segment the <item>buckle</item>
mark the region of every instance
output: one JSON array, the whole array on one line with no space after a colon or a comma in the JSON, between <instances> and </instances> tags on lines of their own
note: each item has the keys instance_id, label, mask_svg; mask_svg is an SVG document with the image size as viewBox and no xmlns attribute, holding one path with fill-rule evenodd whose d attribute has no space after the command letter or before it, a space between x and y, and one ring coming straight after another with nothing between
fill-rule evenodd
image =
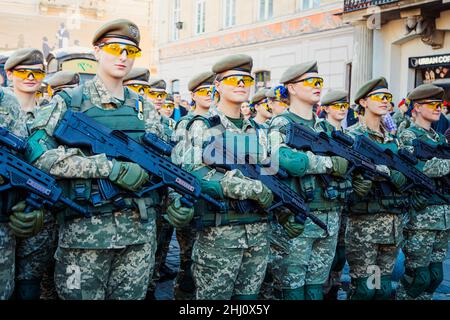
<instances>
[{"instance_id":1,"label":"buckle","mask_svg":"<svg viewBox=\"0 0 450 320\"><path fill-rule=\"evenodd\" d=\"M92 204L94 207L98 207L102 205L103 203L101 195L98 191L96 192L91 193L91 200Z\"/></svg>"},{"instance_id":2,"label":"buckle","mask_svg":"<svg viewBox=\"0 0 450 320\"><path fill-rule=\"evenodd\" d=\"M75 184L74 187L75 201L83 201L87 200L85 193L86 192L86 188L85 184Z\"/></svg>"}]
</instances>

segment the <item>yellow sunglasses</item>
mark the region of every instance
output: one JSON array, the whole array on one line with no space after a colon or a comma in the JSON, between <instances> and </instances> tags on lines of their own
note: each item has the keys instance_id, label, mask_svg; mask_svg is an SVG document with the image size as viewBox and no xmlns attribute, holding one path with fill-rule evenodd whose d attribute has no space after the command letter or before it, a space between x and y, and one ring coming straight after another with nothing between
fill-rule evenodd
<instances>
[{"instance_id":1,"label":"yellow sunglasses","mask_svg":"<svg viewBox=\"0 0 450 320\"><path fill-rule=\"evenodd\" d=\"M194 92L196 95L201 96L208 96L212 94L212 87L208 88L202 88L195 91Z\"/></svg>"},{"instance_id":2,"label":"yellow sunglasses","mask_svg":"<svg viewBox=\"0 0 450 320\"><path fill-rule=\"evenodd\" d=\"M265 103L261 103L260 105L265 108L268 112L272 113L272 109L266 101Z\"/></svg>"},{"instance_id":3,"label":"yellow sunglasses","mask_svg":"<svg viewBox=\"0 0 450 320\"><path fill-rule=\"evenodd\" d=\"M385 99L388 102L392 102L393 96L392 94L388 93L373 93L375 94L370 94L366 97L369 97L371 100L382 103Z\"/></svg>"},{"instance_id":4,"label":"yellow sunglasses","mask_svg":"<svg viewBox=\"0 0 450 320\"><path fill-rule=\"evenodd\" d=\"M162 108L167 109L174 109L174 104L168 103L170 104L166 104L162 105Z\"/></svg>"},{"instance_id":5,"label":"yellow sunglasses","mask_svg":"<svg viewBox=\"0 0 450 320\"><path fill-rule=\"evenodd\" d=\"M429 109L434 110L438 110L438 109L442 110L444 106L443 102L441 101L429 101L431 102L426 102L418 103L419 105L424 106Z\"/></svg>"},{"instance_id":6,"label":"yellow sunglasses","mask_svg":"<svg viewBox=\"0 0 450 320\"><path fill-rule=\"evenodd\" d=\"M141 49L136 46L128 44L116 42L112 42L114 43L103 43L98 46L104 51L110 54L116 56L120 56L124 50L127 54L127 57L132 59L134 58L141 57L142 53Z\"/></svg>"},{"instance_id":7,"label":"yellow sunglasses","mask_svg":"<svg viewBox=\"0 0 450 320\"><path fill-rule=\"evenodd\" d=\"M165 99L167 97L167 93L165 92L149 91L148 96L150 97L148 98L155 99Z\"/></svg>"},{"instance_id":8,"label":"yellow sunglasses","mask_svg":"<svg viewBox=\"0 0 450 320\"><path fill-rule=\"evenodd\" d=\"M150 89L150 87L145 85L135 84L131 84L133 85L127 85L128 88L137 93L140 94L141 90L142 91L146 94L148 94Z\"/></svg>"},{"instance_id":9,"label":"yellow sunglasses","mask_svg":"<svg viewBox=\"0 0 450 320\"><path fill-rule=\"evenodd\" d=\"M44 70L38 69L14 69L13 71L13 75L22 79L28 79L31 74L35 80L40 80L44 79L46 74Z\"/></svg>"},{"instance_id":10,"label":"yellow sunglasses","mask_svg":"<svg viewBox=\"0 0 450 320\"><path fill-rule=\"evenodd\" d=\"M319 77L311 77L307 78L292 82L292 83L296 83L303 82L304 86L315 88L323 88L324 80L323 78Z\"/></svg>"},{"instance_id":11,"label":"yellow sunglasses","mask_svg":"<svg viewBox=\"0 0 450 320\"><path fill-rule=\"evenodd\" d=\"M223 82L226 85L237 87L242 82L244 86L244 87L248 87L252 86L255 82L254 78L252 76L246 75L232 75L224 77L219 81Z\"/></svg>"},{"instance_id":12,"label":"yellow sunglasses","mask_svg":"<svg viewBox=\"0 0 450 320\"><path fill-rule=\"evenodd\" d=\"M337 103L329 105L330 108L334 110L348 110L350 106L350 104L346 102L342 102L344 103Z\"/></svg>"},{"instance_id":13,"label":"yellow sunglasses","mask_svg":"<svg viewBox=\"0 0 450 320\"><path fill-rule=\"evenodd\" d=\"M278 100L271 100L268 102L273 103L278 103L279 106L286 108L288 108L288 104L282 101Z\"/></svg>"}]
</instances>

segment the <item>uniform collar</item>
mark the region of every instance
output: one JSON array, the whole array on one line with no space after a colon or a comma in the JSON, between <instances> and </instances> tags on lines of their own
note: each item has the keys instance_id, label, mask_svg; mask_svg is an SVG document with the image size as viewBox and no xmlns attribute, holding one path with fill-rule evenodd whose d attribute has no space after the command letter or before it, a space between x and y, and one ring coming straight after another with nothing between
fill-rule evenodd
<instances>
[{"instance_id":1,"label":"uniform collar","mask_svg":"<svg viewBox=\"0 0 450 320\"><path fill-rule=\"evenodd\" d=\"M121 103L118 99L112 96L109 91L106 87L103 81L100 77L96 75L91 81L86 83L85 85L87 88L90 99L94 105L108 105L112 104L118 107ZM126 100L128 95L128 91L124 89L124 99Z\"/></svg>"}]
</instances>

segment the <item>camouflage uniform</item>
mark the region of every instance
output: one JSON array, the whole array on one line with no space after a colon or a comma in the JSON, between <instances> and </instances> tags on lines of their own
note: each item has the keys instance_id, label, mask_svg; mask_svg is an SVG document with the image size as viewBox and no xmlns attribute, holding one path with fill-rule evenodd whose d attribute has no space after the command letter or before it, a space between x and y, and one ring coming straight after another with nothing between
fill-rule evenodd
<instances>
[{"instance_id":1,"label":"camouflage uniform","mask_svg":"<svg viewBox=\"0 0 450 320\"><path fill-rule=\"evenodd\" d=\"M322 291L322 286L327 280L335 253L339 227L339 218L342 206L338 199L332 200L324 197L325 192L318 175L331 171L332 165L330 157L316 157L310 151L305 152L312 155L304 175L299 178L292 178L292 188L307 197L307 193L313 192L311 199L308 204L310 208L310 213L316 216L328 226L328 234L310 220L306 221L303 233L294 239L289 238L281 225L274 224L272 236L274 243L272 244L274 259L272 267L276 289L283 292L292 291L313 292ZM298 123L312 128L316 131L324 131L323 125L324 121L315 115L311 121L305 120L290 112L285 113L274 118L270 125L269 134L270 150L273 157L281 147L289 148L284 142L286 138L285 127L291 122ZM314 299L317 297L306 293L306 299ZM303 298L303 292L299 298ZM339 186L333 185L335 189Z\"/></svg>"},{"instance_id":2,"label":"camouflage uniform","mask_svg":"<svg viewBox=\"0 0 450 320\"><path fill-rule=\"evenodd\" d=\"M6 300L10 298L14 289L15 267L15 260L16 240L8 224L8 212L3 212L3 208L0 214L0 300ZM26 135L26 128L23 122L19 121L20 115L20 107L19 103L9 89L0 87L0 126L8 129L13 133L24 138Z\"/></svg>"},{"instance_id":3,"label":"camouflage uniform","mask_svg":"<svg viewBox=\"0 0 450 320\"><path fill-rule=\"evenodd\" d=\"M379 193L373 192L374 186L368 196L364 197L353 194L349 207L348 223L345 237L346 253L346 258L349 265L353 289L359 282L370 283L365 280L380 271L382 286L373 290L369 288L370 292L366 292L364 297L368 299L387 299L391 289L390 277L396 260L402 239L403 222L407 215L407 201L403 195L393 194L387 199ZM358 123L348 129L350 135L365 135L375 142L392 148L397 149L396 139L382 126L383 135L370 129L362 123Z\"/></svg>"},{"instance_id":4,"label":"camouflage uniform","mask_svg":"<svg viewBox=\"0 0 450 320\"><path fill-rule=\"evenodd\" d=\"M174 296L175 300L195 300L195 287L191 269L192 263L192 250L196 235L195 229L190 226L182 228L176 228L176 236L180 249L180 267L175 281L174 290ZM179 120L176 125L172 137L172 141L175 142L180 143L180 147L175 147L172 157L172 161L177 165L181 165L183 155L182 151L183 149L182 144L185 143L186 131L189 122L195 115L191 112Z\"/></svg>"},{"instance_id":5,"label":"camouflage uniform","mask_svg":"<svg viewBox=\"0 0 450 320\"><path fill-rule=\"evenodd\" d=\"M58 295L63 299L140 299L144 298L148 283L150 270L154 262L154 253L156 248L155 229L155 202L151 195L143 199L126 198L125 202L129 205L129 209L120 209L107 202L95 209L96 214L89 218L79 217L68 209L58 213L59 233L58 249L55 254L56 263L55 276ZM33 163L38 167L61 179L63 183L71 183L77 181L89 181L93 179L108 178L112 165L104 154L89 156L79 148L67 148L62 145L56 145L52 135L60 120L69 108L63 96L56 95L50 105L40 109L33 126L34 133L45 131L47 138L38 141L45 152ZM83 97L92 104L91 112L102 112L106 109L110 115L113 111L122 112L129 111L122 102L111 96L99 76L83 84L82 91ZM162 131L158 114L151 104L144 102L143 107L145 130L161 135ZM140 218L140 211L146 210L148 221L143 223ZM132 97L130 89L125 89L125 103ZM86 198L87 206L91 207L89 194ZM137 209L138 204L141 209Z\"/></svg>"},{"instance_id":6,"label":"camouflage uniform","mask_svg":"<svg viewBox=\"0 0 450 320\"><path fill-rule=\"evenodd\" d=\"M157 216L156 220L157 232L157 247L155 257L155 265L153 269L153 273L150 281L148 290L150 295L154 295L156 288L156 282L161 278L160 269L165 265L166 259L169 249L169 247L174 229L168 222L164 220L162 216L165 212L167 204L167 195L162 195L160 204L157 207ZM170 142L175 125L175 121L172 119L161 115L161 124L163 128L163 132L162 139L167 142ZM147 299L153 299L153 296L148 296Z\"/></svg>"},{"instance_id":7,"label":"camouflage uniform","mask_svg":"<svg viewBox=\"0 0 450 320\"><path fill-rule=\"evenodd\" d=\"M193 263L192 270L196 288L196 299L202 300L209 299L220 299L227 300L236 296L251 296L256 298L265 274L269 251L268 238L269 228L264 216L250 212L244 215L260 221L237 225L223 225L207 227L199 231L193 247L192 259ZM228 188L235 194L240 194L240 199L248 199L249 193L254 191L240 188L242 179L232 180L236 172L229 171L224 175L213 169L204 165L202 160L203 144L209 140L212 130L208 130L208 125L203 121L194 119L189 130L189 139L184 151L183 166L186 170L200 172L204 180L212 179L216 176L229 179L224 189ZM213 105L205 117L219 116L221 127L227 132L238 134L247 133L256 133L249 120L241 119L243 123L242 128L238 127ZM212 215L216 220L221 213L213 210L199 210L196 206L196 213L200 213L205 220L207 215ZM266 143L260 138L261 145L265 150ZM233 200L226 198L232 208ZM228 195L230 191L224 190ZM233 214L229 210L228 215Z\"/></svg>"},{"instance_id":8,"label":"camouflage uniform","mask_svg":"<svg viewBox=\"0 0 450 320\"><path fill-rule=\"evenodd\" d=\"M450 224L450 206L434 195L428 202L428 206L424 210L411 212L411 216L405 228L404 235L405 238L403 248L406 258L405 263L406 273L405 278L400 281L397 293L397 299L407 300L416 299L425 300L430 300L433 293L442 280L442 264L446 257L448 245ZM413 123L410 128L403 131L399 137L401 145L408 149L408 151L414 152L414 148L411 143L417 139L433 144L446 143L446 138L432 129L429 132ZM425 162L421 162L421 168L426 175L432 178L437 179L442 178L448 175L450 171L450 160L434 158ZM428 283L428 288L426 283L423 284L423 291L416 298L406 293L405 286L410 286L412 281L412 276L417 269L423 274L429 274L425 278ZM448 196L448 189L441 189L437 181L440 192Z\"/></svg>"},{"instance_id":9,"label":"camouflage uniform","mask_svg":"<svg viewBox=\"0 0 450 320\"><path fill-rule=\"evenodd\" d=\"M41 282L45 271L49 265L53 264L53 256L56 249L56 223L54 218L50 211L45 211L44 226L40 233L30 238L22 239L17 239L16 258L16 287L19 299L38 299ZM27 136L32 125L39 107L37 106L35 110L25 113L21 110L19 121L23 123L27 129Z\"/></svg>"}]
</instances>

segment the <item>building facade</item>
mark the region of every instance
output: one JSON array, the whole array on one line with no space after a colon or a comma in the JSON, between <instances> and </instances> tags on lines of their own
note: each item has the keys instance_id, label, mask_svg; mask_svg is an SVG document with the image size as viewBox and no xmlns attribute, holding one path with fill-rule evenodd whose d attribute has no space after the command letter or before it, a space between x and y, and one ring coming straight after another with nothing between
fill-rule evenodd
<instances>
[{"instance_id":1,"label":"building facade","mask_svg":"<svg viewBox=\"0 0 450 320\"><path fill-rule=\"evenodd\" d=\"M91 42L95 31L106 21L121 18L126 18L135 22L141 30L141 47L143 51L142 57L136 60L136 66L148 67L156 73L156 50L155 42L158 38L151 26L155 24L153 20L157 1L153 0L22 0L2 0L0 7L0 53L26 47L33 47L43 50L45 55L51 50L73 46L92 47Z\"/></svg>"},{"instance_id":2,"label":"building facade","mask_svg":"<svg viewBox=\"0 0 450 320\"><path fill-rule=\"evenodd\" d=\"M254 57L254 73L256 80L254 91L260 87L277 85L282 73L291 65L311 60L318 60L320 73L325 77L325 88L344 89L350 85L350 61L352 56L353 32L351 25L343 25L342 18L343 1L325 0L173 0L159 2L158 26L159 30L158 75L166 80L170 91L179 93L185 98L189 98L187 84L190 78L197 73L209 70L215 61L226 55L237 53L244 53Z\"/></svg>"},{"instance_id":3,"label":"building facade","mask_svg":"<svg viewBox=\"0 0 450 320\"><path fill-rule=\"evenodd\" d=\"M412 0L408 1L390 0L374 0L370 1L344 0L344 6L343 21L354 26L354 53L352 59L352 96L361 84L373 77L382 75L386 77L397 102L407 95L413 88L423 83L438 83L446 89L447 99L450 99L450 0Z\"/></svg>"}]
</instances>

